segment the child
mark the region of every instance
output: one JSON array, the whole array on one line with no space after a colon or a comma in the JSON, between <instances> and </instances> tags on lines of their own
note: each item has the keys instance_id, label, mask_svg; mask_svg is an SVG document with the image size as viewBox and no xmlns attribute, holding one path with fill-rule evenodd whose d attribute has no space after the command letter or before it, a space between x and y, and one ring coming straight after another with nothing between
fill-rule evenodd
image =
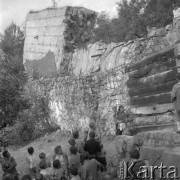
<instances>
[{"instance_id":1,"label":"child","mask_svg":"<svg viewBox=\"0 0 180 180\"><path fill-rule=\"evenodd\" d=\"M79 136L79 132L78 131L74 131L73 133L73 137L75 140L77 151L78 151L80 155L81 163L83 163L83 155L85 151L84 150L84 144L85 146L84 140L80 139Z\"/></svg>"},{"instance_id":2,"label":"child","mask_svg":"<svg viewBox=\"0 0 180 180\"><path fill-rule=\"evenodd\" d=\"M71 147L75 147L76 145L75 139L73 138L72 138L68 140L68 145L67 149L68 149L67 155L70 155L71 154L69 150L70 150Z\"/></svg>"},{"instance_id":3,"label":"child","mask_svg":"<svg viewBox=\"0 0 180 180\"><path fill-rule=\"evenodd\" d=\"M77 151L76 147L72 147L70 148L71 156L70 154L68 158L69 164L70 169L72 166L77 167L77 168L79 171L81 167L80 156L80 155Z\"/></svg>"},{"instance_id":4,"label":"child","mask_svg":"<svg viewBox=\"0 0 180 180\"><path fill-rule=\"evenodd\" d=\"M39 174L43 175L44 179L48 179L49 175L51 174L52 168L47 167L47 165L45 161L41 161L39 164Z\"/></svg>"},{"instance_id":5,"label":"child","mask_svg":"<svg viewBox=\"0 0 180 180\"><path fill-rule=\"evenodd\" d=\"M58 146L56 146L54 150L54 154L55 153L53 157L53 161L58 160L60 161L61 166L65 171L67 176L68 161L67 155L62 152L62 149L60 145Z\"/></svg>"},{"instance_id":6,"label":"child","mask_svg":"<svg viewBox=\"0 0 180 180\"><path fill-rule=\"evenodd\" d=\"M78 169L74 166L73 165L70 169L70 172L71 180L81 180L78 174Z\"/></svg>"},{"instance_id":7,"label":"child","mask_svg":"<svg viewBox=\"0 0 180 180\"><path fill-rule=\"evenodd\" d=\"M94 120L90 121L89 125L88 136L87 134L87 139L88 141L91 137L90 136L90 132L92 132L92 130L95 134L95 138L97 136L96 129L96 124Z\"/></svg>"},{"instance_id":8,"label":"child","mask_svg":"<svg viewBox=\"0 0 180 180\"><path fill-rule=\"evenodd\" d=\"M84 153L84 144L83 139L82 141L79 137L79 132L78 131L74 131L73 133L73 137L75 140L76 147L78 151L80 154Z\"/></svg>"},{"instance_id":9,"label":"child","mask_svg":"<svg viewBox=\"0 0 180 180\"><path fill-rule=\"evenodd\" d=\"M51 165L50 161L47 161L46 156L47 155L43 152L39 154L40 161L39 166L41 162L42 163L43 163L45 167L45 169L49 167L51 167Z\"/></svg>"},{"instance_id":10,"label":"child","mask_svg":"<svg viewBox=\"0 0 180 180\"><path fill-rule=\"evenodd\" d=\"M55 179L59 180L63 179L65 176L65 174L63 168L62 169L61 164L59 160L57 159L53 161L53 168L51 172L50 177L49 179L52 180L57 180Z\"/></svg>"},{"instance_id":11,"label":"child","mask_svg":"<svg viewBox=\"0 0 180 180\"><path fill-rule=\"evenodd\" d=\"M26 158L26 161L28 165L29 171L29 175L30 173L31 177L34 177L36 173L35 156L34 158L34 148L32 147L30 147L27 149L28 153L28 154Z\"/></svg>"},{"instance_id":12,"label":"child","mask_svg":"<svg viewBox=\"0 0 180 180\"><path fill-rule=\"evenodd\" d=\"M76 145L75 139L73 138L72 138L68 140L69 146L70 147L75 147Z\"/></svg>"}]
</instances>

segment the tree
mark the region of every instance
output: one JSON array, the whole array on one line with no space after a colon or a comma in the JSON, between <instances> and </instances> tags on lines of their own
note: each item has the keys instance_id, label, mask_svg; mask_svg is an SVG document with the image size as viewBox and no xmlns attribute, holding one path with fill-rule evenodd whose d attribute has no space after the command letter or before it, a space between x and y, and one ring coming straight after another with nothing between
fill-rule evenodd
<instances>
[{"instance_id":1,"label":"tree","mask_svg":"<svg viewBox=\"0 0 180 180\"><path fill-rule=\"evenodd\" d=\"M5 123L5 124L9 125L13 125L17 119L20 112L30 107L30 103L29 103L28 99L23 96L23 92L24 86L27 81L27 78L23 64L23 53L24 37L23 32L21 32L19 27L13 23L6 29L5 30L2 39L0 43L0 48L4 51L1 51L0 62L0 118L0 126Z\"/></svg>"},{"instance_id":2,"label":"tree","mask_svg":"<svg viewBox=\"0 0 180 180\"><path fill-rule=\"evenodd\" d=\"M12 22L5 30L0 43L0 47L4 52L4 53L10 57L14 57L18 55L19 57L19 61L22 65L23 57L23 53L24 39L24 35L22 31L20 29L16 24Z\"/></svg>"},{"instance_id":3,"label":"tree","mask_svg":"<svg viewBox=\"0 0 180 180\"><path fill-rule=\"evenodd\" d=\"M172 23L173 17L173 6L176 2L173 0L148 0L147 6L146 6L144 14L144 19L145 17L148 26L151 27L155 27L159 28L164 27L169 24Z\"/></svg>"},{"instance_id":4,"label":"tree","mask_svg":"<svg viewBox=\"0 0 180 180\"><path fill-rule=\"evenodd\" d=\"M153 27L160 28L164 27L169 24L173 22L173 8L176 6L180 6L180 0L122 0L117 3L117 7L118 17L116 18L110 19L108 15L104 11L100 14L97 20L97 27L94 32L95 32L95 41L102 41L106 43L115 42L121 42L143 37L146 37L147 33L147 27Z\"/></svg>"},{"instance_id":5,"label":"tree","mask_svg":"<svg viewBox=\"0 0 180 180\"><path fill-rule=\"evenodd\" d=\"M103 11L104 12L101 12L97 19L97 29L96 27L94 31L95 35L95 41L100 41L100 40L106 43L110 42L112 33L111 32L111 21L107 13Z\"/></svg>"},{"instance_id":6,"label":"tree","mask_svg":"<svg viewBox=\"0 0 180 180\"><path fill-rule=\"evenodd\" d=\"M145 36L147 33L146 29L146 25L142 14L141 13L141 9L146 5L146 1L144 0L141 1L137 0L132 0L130 1L124 0L116 4L119 6L117 7L118 15L118 19L121 33L120 31L119 34L124 37L124 40L128 40L137 38Z\"/></svg>"},{"instance_id":7,"label":"tree","mask_svg":"<svg viewBox=\"0 0 180 180\"><path fill-rule=\"evenodd\" d=\"M0 62L0 118L0 126L5 123L8 125L13 125L17 119L18 116L21 111L30 107L30 105L28 101L24 96L23 98L23 87L27 79L24 71L22 71L23 67L22 68L23 65L20 66L18 62L19 61L18 56L14 57L13 59L8 57L7 55L2 55L2 51L1 53Z\"/></svg>"}]
</instances>

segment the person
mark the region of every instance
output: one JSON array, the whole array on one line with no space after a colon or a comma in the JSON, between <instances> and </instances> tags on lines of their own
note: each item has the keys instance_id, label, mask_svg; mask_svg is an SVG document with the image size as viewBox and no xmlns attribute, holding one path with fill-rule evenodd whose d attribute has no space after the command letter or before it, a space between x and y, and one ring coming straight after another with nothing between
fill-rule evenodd
<instances>
[{"instance_id":1,"label":"person","mask_svg":"<svg viewBox=\"0 0 180 180\"><path fill-rule=\"evenodd\" d=\"M81 154L85 153L84 152L84 144L83 140L79 138L79 132L78 131L74 131L73 133L73 137L75 140L76 147L78 152Z\"/></svg>"},{"instance_id":2,"label":"person","mask_svg":"<svg viewBox=\"0 0 180 180\"><path fill-rule=\"evenodd\" d=\"M92 130L95 134L95 136L97 136L96 129L96 124L94 120L91 120L89 124L89 127L87 136L86 141L90 139L90 132L92 132Z\"/></svg>"},{"instance_id":3,"label":"person","mask_svg":"<svg viewBox=\"0 0 180 180\"><path fill-rule=\"evenodd\" d=\"M102 152L98 153L98 160L101 164L102 168L102 171L106 171L107 169L107 165L106 156L106 152L104 151L103 144L99 145L101 146L101 151Z\"/></svg>"},{"instance_id":4,"label":"person","mask_svg":"<svg viewBox=\"0 0 180 180\"><path fill-rule=\"evenodd\" d=\"M82 166L81 175L81 179L84 180L97 180L101 179L99 177L98 170L98 166L100 166L100 164L96 159L92 159L90 160L89 154L90 153L86 152L84 154L84 165Z\"/></svg>"},{"instance_id":5,"label":"person","mask_svg":"<svg viewBox=\"0 0 180 180\"><path fill-rule=\"evenodd\" d=\"M84 140L83 138L84 142L84 144L87 140L88 134L88 130L85 130L84 133Z\"/></svg>"},{"instance_id":6,"label":"person","mask_svg":"<svg viewBox=\"0 0 180 180\"><path fill-rule=\"evenodd\" d=\"M19 180L18 173L16 169L17 164L14 158L12 157L11 156L9 152L8 151L4 151L3 154L3 158L1 163L3 172L4 172L3 175L3 180L7 178L13 179L15 180Z\"/></svg>"},{"instance_id":7,"label":"person","mask_svg":"<svg viewBox=\"0 0 180 180\"><path fill-rule=\"evenodd\" d=\"M39 172L38 173L42 175L43 175L44 179L48 179L49 176L52 169L53 168L48 167L46 162L45 161L41 161L39 164Z\"/></svg>"},{"instance_id":8,"label":"person","mask_svg":"<svg viewBox=\"0 0 180 180\"><path fill-rule=\"evenodd\" d=\"M78 174L78 170L77 167L73 166L71 167L70 168L70 174L71 180L81 180L81 179Z\"/></svg>"},{"instance_id":9,"label":"person","mask_svg":"<svg viewBox=\"0 0 180 180\"><path fill-rule=\"evenodd\" d=\"M70 138L68 141L68 142L70 146L71 147L75 147L76 145L75 139L74 138Z\"/></svg>"},{"instance_id":10,"label":"person","mask_svg":"<svg viewBox=\"0 0 180 180\"><path fill-rule=\"evenodd\" d=\"M73 133L73 137L75 140L77 151L78 151L80 155L81 161L83 164L83 155L85 151L84 150L84 146L85 144L83 140L79 138L79 132L78 131L74 131Z\"/></svg>"},{"instance_id":11,"label":"person","mask_svg":"<svg viewBox=\"0 0 180 180\"><path fill-rule=\"evenodd\" d=\"M39 154L40 161L39 165L40 167L40 163L44 165L42 166L45 166L45 169L51 167L51 162L46 159L46 154L43 152Z\"/></svg>"},{"instance_id":12,"label":"person","mask_svg":"<svg viewBox=\"0 0 180 180\"><path fill-rule=\"evenodd\" d=\"M35 165L36 161L35 163L34 149L33 147L30 147L27 149L28 153L28 154L26 158L26 161L28 165L29 171L29 173L33 179L34 175L35 176L37 168L36 170L36 163Z\"/></svg>"},{"instance_id":13,"label":"person","mask_svg":"<svg viewBox=\"0 0 180 180\"><path fill-rule=\"evenodd\" d=\"M71 147L70 149L71 155L69 155L68 160L69 164L69 168L71 168L73 166L77 167L79 171L81 167L80 155L77 151L76 147Z\"/></svg>"},{"instance_id":14,"label":"person","mask_svg":"<svg viewBox=\"0 0 180 180\"><path fill-rule=\"evenodd\" d=\"M127 116L125 112L124 108L121 104L118 109L118 110L115 115L116 127L116 135L122 135L124 130L126 127L124 122Z\"/></svg>"},{"instance_id":15,"label":"person","mask_svg":"<svg viewBox=\"0 0 180 180\"><path fill-rule=\"evenodd\" d=\"M52 180L62 180L64 178L65 180L65 174L64 170L61 165L60 161L57 159L53 161L53 168L50 175L49 179Z\"/></svg>"},{"instance_id":16,"label":"person","mask_svg":"<svg viewBox=\"0 0 180 180\"><path fill-rule=\"evenodd\" d=\"M62 168L63 168L66 173L67 176L68 162L68 158L66 154L64 153L63 152L61 146L59 145L60 146L56 146L54 150L54 154L55 153L53 157L53 163L55 159L56 160L59 160Z\"/></svg>"},{"instance_id":17,"label":"person","mask_svg":"<svg viewBox=\"0 0 180 180\"><path fill-rule=\"evenodd\" d=\"M180 74L178 74L177 77L177 79L179 82L173 86L171 94L171 101L173 104L175 111L176 117L177 129L177 133L180 133Z\"/></svg>"},{"instance_id":18,"label":"person","mask_svg":"<svg viewBox=\"0 0 180 180\"><path fill-rule=\"evenodd\" d=\"M94 158L98 160L98 153L102 152L101 151L101 149L100 142L96 141L95 138L95 133L96 132L92 131L89 133L90 139L85 143L84 150L87 151L89 153L90 159Z\"/></svg>"},{"instance_id":19,"label":"person","mask_svg":"<svg viewBox=\"0 0 180 180\"><path fill-rule=\"evenodd\" d=\"M140 160L140 153L138 149L134 148L132 148L129 152L130 159L129 163L132 163L133 161L134 165L133 164L131 171L132 169L132 174L130 175L129 173L130 178L136 179L140 179L144 177L137 177L137 173L139 172L140 168L140 167L145 166L147 166L148 168L149 164L143 160ZM134 177L131 177L132 176Z\"/></svg>"}]
</instances>

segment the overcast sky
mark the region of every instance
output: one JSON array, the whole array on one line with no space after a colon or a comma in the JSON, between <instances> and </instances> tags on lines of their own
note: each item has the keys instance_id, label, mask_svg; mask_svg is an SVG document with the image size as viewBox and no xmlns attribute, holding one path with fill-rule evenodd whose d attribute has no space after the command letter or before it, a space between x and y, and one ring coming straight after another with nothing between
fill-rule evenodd
<instances>
[{"instance_id":1,"label":"overcast sky","mask_svg":"<svg viewBox=\"0 0 180 180\"><path fill-rule=\"evenodd\" d=\"M17 25L22 26L22 25L25 20L26 14L31 10L38 10L46 8L52 6L52 0L0 0L0 32L2 33L4 30L12 21L16 23ZM104 10L106 11L112 16L116 15L116 2L118 2L121 0L61 0L59 1L57 0L58 4L58 7L67 6L67 5L74 6L80 6L88 8L99 12Z\"/></svg>"}]
</instances>

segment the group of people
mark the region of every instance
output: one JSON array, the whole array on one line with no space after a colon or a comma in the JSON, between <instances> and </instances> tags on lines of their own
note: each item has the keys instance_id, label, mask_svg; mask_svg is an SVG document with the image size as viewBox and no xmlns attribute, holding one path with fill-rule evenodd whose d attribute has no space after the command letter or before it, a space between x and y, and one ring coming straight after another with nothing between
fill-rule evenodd
<instances>
[{"instance_id":1,"label":"group of people","mask_svg":"<svg viewBox=\"0 0 180 180\"><path fill-rule=\"evenodd\" d=\"M73 131L72 136L68 141L68 148L67 152L63 152L61 146L59 145L54 148L54 153L51 163L47 158L45 153L41 152L39 155L39 161L37 164L37 160L35 157L35 151L33 147L29 147L27 150L26 162L28 166L28 173L21 178L21 180L101 180L101 172L106 171L107 164L104 149L103 151L103 146L100 141L98 137L96 136L95 125L94 123L89 123L89 130L85 134L85 138L80 140L79 135L79 131ZM2 154L2 156L0 161L2 166L3 174L3 180L19 180L20 176L16 169L17 164L14 158L10 154L6 149Z\"/></svg>"}]
</instances>

